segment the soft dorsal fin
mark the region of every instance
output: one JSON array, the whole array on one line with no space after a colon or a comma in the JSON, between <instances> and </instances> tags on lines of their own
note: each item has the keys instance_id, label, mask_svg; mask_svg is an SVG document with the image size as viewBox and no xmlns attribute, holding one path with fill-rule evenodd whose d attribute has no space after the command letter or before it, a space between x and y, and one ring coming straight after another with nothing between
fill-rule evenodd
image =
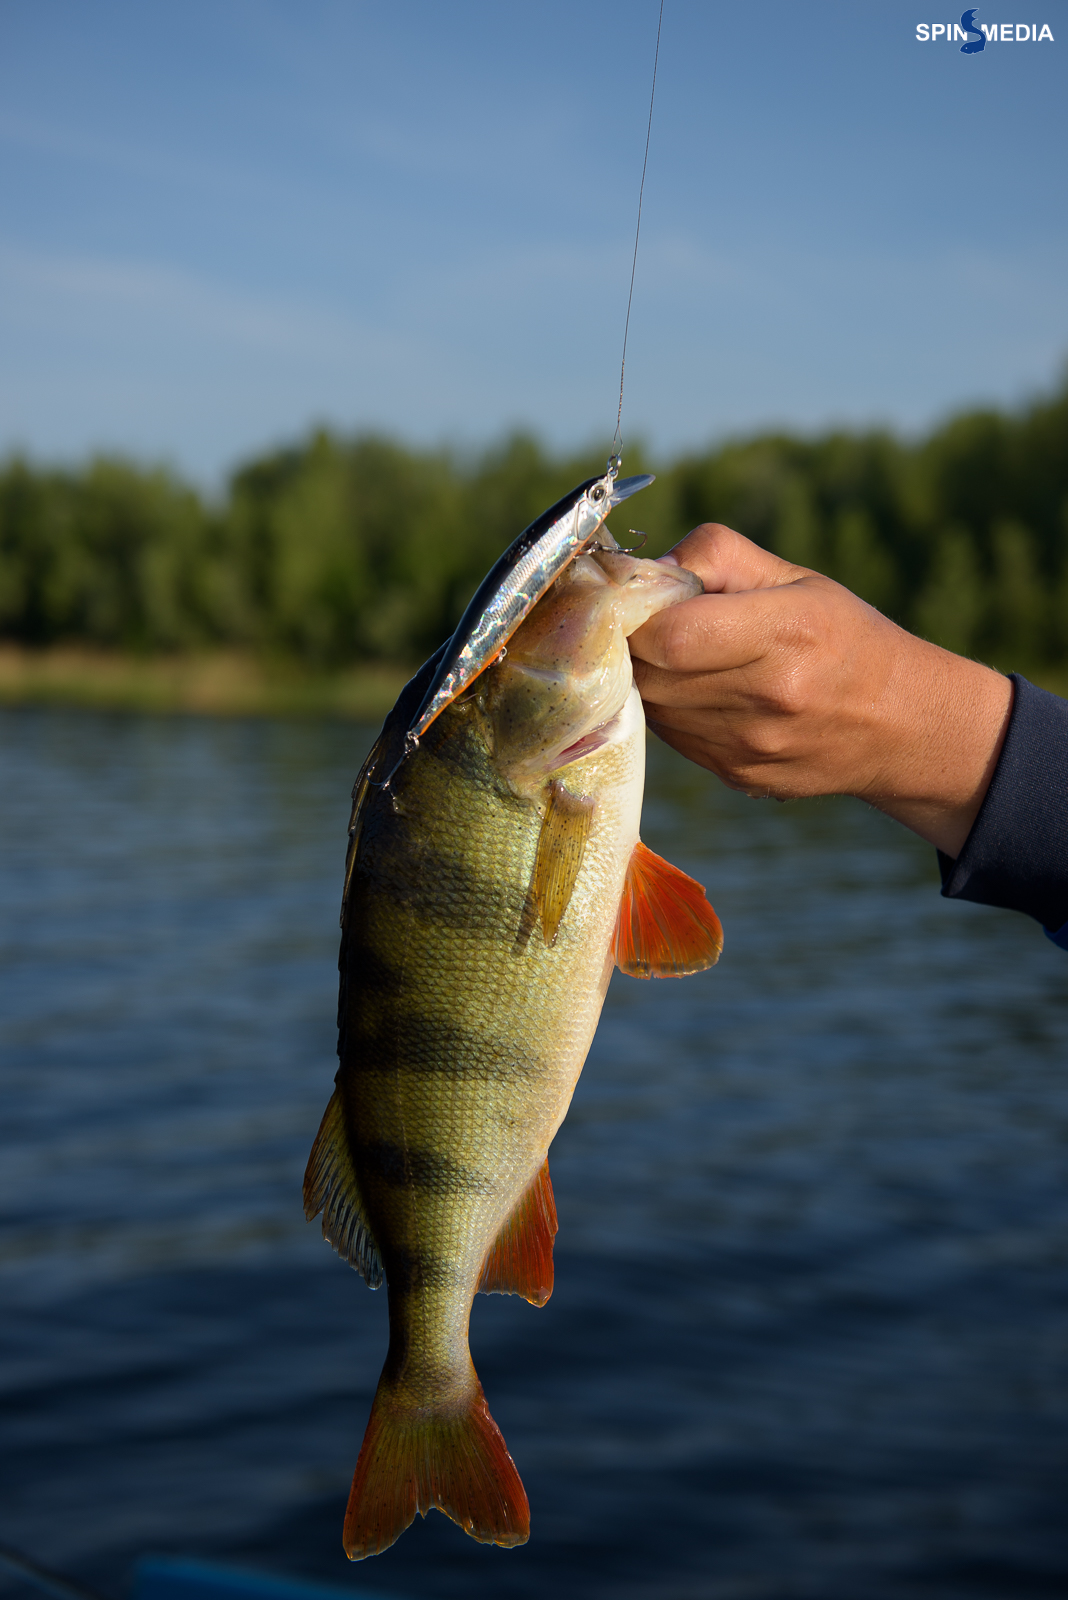
<instances>
[{"instance_id":1,"label":"soft dorsal fin","mask_svg":"<svg viewBox=\"0 0 1068 1600\"><path fill-rule=\"evenodd\" d=\"M553 945L574 890L590 831L595 800L571 794L561 781L553 779L549 785L549 795L540 831L535 862L517 942L518 946L525 946L536 923L540 920L544 942L549 948Z\"/></svg>"},{"instance_id":2,"label":"soft dorsal fin","mask_svg":"<svg viewBox=\"0 0 1068 1600\"><path fill-rule=\"evenodd\" d=\"M551 1295L554 1281L553 1258L553 1241L558 1228L555 1202L546 1159L534 1181L525 1192L498 1236L487 1257L478 1286L480 1293L518 1293L534 1305L543 1306Z\"/></svg>"},{"instance_id":3,"label":"soft dorsal fin","mask_svg":"<svg viewBox=\"0 0 1068 1600\"><path fill-rule=\"evenodd\" d=\"M714 966L723 948L722 927L700 884L637 841L628 868L613 941L613 955L620 970L632 976L644 978L688 975Z\"/></svg>"},{"instance_id":4,"label":"soft dorsal fin","mask_svg":"<svg viewBox=\"0 0 1068 1600\"><path fill-rule=\"evenodd\" d=\"M323 1211L322 1233L333 1248L359 1272L371 1289L377 1289L383 1281L384 1273L378 1247L367 1222L350 1151L340 1091L336 1087L323 1118L309 1158L303 1185L304 1210L308 1221Z\"/></svg>"}]
</instances>

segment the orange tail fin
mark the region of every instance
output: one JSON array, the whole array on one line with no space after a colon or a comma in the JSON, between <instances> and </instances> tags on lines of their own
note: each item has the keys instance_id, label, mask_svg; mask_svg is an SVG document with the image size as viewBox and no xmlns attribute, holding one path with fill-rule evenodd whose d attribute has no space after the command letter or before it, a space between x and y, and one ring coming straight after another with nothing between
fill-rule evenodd
<instances>
[{"instance_id":1,"label":"orange tail fin","mask_svg":"<svg viewBox=\"0 0 1068 1600\"><path fill-rule=\"evenodd\" d=\"M356 1467L344 1523L344 1549L352 1561L380 1553L394 1543L416 1517L436 1506L479 1542L513 1546L525 1543L529 1536L529 1508L526 1493L503 1438L488 1409L478 1380L466 1405L448 1412L403 1410L380 1382Z\"/></svg>"}]
</instances>

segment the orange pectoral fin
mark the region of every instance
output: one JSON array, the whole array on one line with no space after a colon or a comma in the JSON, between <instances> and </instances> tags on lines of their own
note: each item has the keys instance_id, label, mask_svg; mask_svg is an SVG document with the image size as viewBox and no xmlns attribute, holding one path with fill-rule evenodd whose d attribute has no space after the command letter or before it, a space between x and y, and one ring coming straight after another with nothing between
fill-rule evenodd
<instances>
[{"instance_id":1,"label":"orange pectoral fin","mask_svg":"<svg viewBox=\"0 0 1068 1600\"><path fill-rule=\"evenodd\" d=\"M630 860L613 941L613 955L620 970L632 976L644 978L688 975L706 969L717 963L723 947L722 927L700 884L644 846L639 839Z\"/></svg>"},{"instance_id":2,"label":"orange pectoral fin","mask_svg":"<svg viewBox=\"0 0 1068 1600\"><path fill-rule=\"evenodd\" d=\"M543 1306L551 1295L554 1281L553 1242L558 1227L554 1196L546 1160L534 1181L526 1191L498 1236L487 1257L478 1286L479 1293L517 1293L536 1306Z\"/></svg>"}]
</instances>

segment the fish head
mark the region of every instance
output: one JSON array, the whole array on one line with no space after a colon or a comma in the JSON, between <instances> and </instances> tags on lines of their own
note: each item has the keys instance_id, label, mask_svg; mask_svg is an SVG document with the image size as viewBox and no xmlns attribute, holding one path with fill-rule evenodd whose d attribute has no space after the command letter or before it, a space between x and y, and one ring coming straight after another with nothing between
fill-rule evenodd
<instances>
[{"instance_id":1,"label":"fish head","mask_svg":"<svg viewBox=\"0 0 1068 1600\"><path fill-rule=\"evenodd\" d=\"M522 790L612 740L612 725L626 704L633 682L627 638L655 612L701 592L701 580L685 569L636 558L616 549L601 549L576 556L515 632L503 656L480 680L479 700L492 728L494 763L504 778Z\"/></svg>"}]
</instances>

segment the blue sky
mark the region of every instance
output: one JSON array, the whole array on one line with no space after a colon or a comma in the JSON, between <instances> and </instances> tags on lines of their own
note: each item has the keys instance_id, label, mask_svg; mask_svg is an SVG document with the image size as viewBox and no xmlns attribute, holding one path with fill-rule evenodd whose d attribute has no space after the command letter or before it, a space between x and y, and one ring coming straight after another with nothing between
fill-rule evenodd
<instances>
[{"instance_id":1,"label":"blue sky","mask_svg":"<svg viewBox=\"0 0 1068 1600\"><path fill-rule=\"evenodd\" d=\"M343 429L374 427L414 442L478 446L527 425L554 447L606 447L611 436L658 0L543 0L535 7L485 0L276 3L272 0L39 0L0 6L0 451L70 462L102 448L169 463L212 483L242 458L324 422ZM1036 0L1026 19L1049 23L1055 43L996 43L977 56L914 39L916 22L937 20L928 0L721 4L667 0L627 371L624 429L663 455L774 424L800 429L882 422L915 433L964 403L1014 404L1059 382L1068 353L1068 4ZM1000 0L979 21L1014 21L1018 12Z\"/></svg>"}]
</instances>

